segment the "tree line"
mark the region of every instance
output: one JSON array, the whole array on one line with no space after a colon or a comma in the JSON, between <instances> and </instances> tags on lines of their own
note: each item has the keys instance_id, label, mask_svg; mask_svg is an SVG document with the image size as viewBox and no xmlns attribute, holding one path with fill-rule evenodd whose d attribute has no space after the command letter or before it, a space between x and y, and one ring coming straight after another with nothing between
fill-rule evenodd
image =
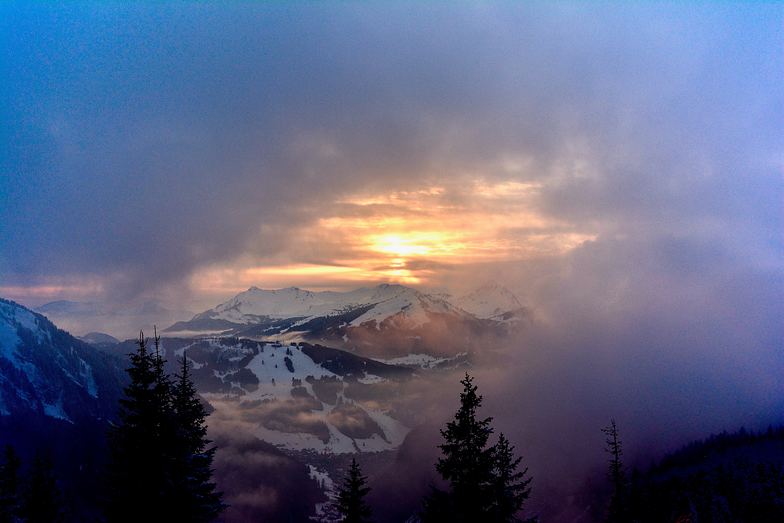
<instances>
[{"instance_id":1,"label":"tree line","mask_svg":"<svg viewBox=\"0 0 784 523\"><path fill-rule=\"evenodd\" d=\"M602 430L606 437L606 450L608 457L609 502L603 514L595 515L610 523L657 523L663 521L694 523L703 521L732 523L736 522L777 523L784 521L784 428L774 429L770 426L766 432L754 433L742 429L734 434L723 433L701 441L696 441L663 458L643 473L633 468L630 474L623 460L623 450L618 427L614 419Z\"/></svg>"},{"instance_id":2,"label":"tree line","mask_svg":"<svg viewBox=\"0 0 784 523\"><path fill-rule=\"evenodd\" d=\"M170 522L208 523L216 520L225 507L212 479L212 462L216 449L206 437L206 411L197 394L186 358L180 359L180 372L170 376L164 370L165 361L160 351L160 339L156 332L152 349L142 331L137 342L137 350L129 355L130 365L127 371L130 379L119 405L118 422L110 427L108 437L110 454L105 476L105 498L99 503L103 508L102 520L108 523ZM19 473L22 463L12 448L8 446L0 470L0 523L59 523L64 517L62 498L49 460L37 456L31 469L29 481L21 482Z\"/></svg>"},{"instance_id":3,"label":"tree line","mask_svg":"<svg viewBox=\"0 0 784 523\"><path fill-rule=\"evenodd\" d=\"M438 446L442 453L436 464L436 470L447 485L445 489L432 486L430 493L423 502L423 508L417 519L422 523L467 523L472 522L505 523L521 521L517 517L531 493L531 479L526 468L520 468L522 458L515 456L514 448L502 432L494 445L490 445L490 438L494 431L491 425L493 418L479 418L478 413L483 398L478 393L472 377L467 374L461 382L463 389L460 395L460 406L454 417L441 432L444 442ZM372 519L371 509L364 500L370 490L356 460L352 460L348 473L336 496L336 507L344 523L369 523Z\"/></svg>"},{"instance_id":4,"label":"tree line","mask_svg":"<svg viewBox=\"0 0 784 523\"><path fill-rule=\"evenodd\" d=\"M206 410L196 391L185 354L181 357L179 373L166 374L157 331L151 345L141 332L127 370L130 380L119 403L118 423L111 426L108 435L110 455L106 469L103 520L108 523L165 522L207 523L218 520L226 507L213 479L212 463L216 450L207 437ZM533 522L537 518L519 519L532 492L532 479L510 441L501 432L492 444L492 419L478 416L483 400L472 377L467 373L461 381L460 405L454 416L440 432L443 439L435 469L444 482L442 487L432 486L419 514L411 519L424 523L486 523ZM629 523L666 520L697 521L699 515L710 514L708 520L733 521L732 514L754 515L754 521L778 521L766 515L784 516L784 471L774 466L727 470L720 468L710 476L716 485L708 494L687 481L671 480L672 485L658 482L652 487L640 480L638 471L628 478L618 426L614 419L602 431L605 436L610 494L600 517L609 523ZM63 520L62 497L49 459L37 454L27 475L21 475L21 460L9 445L0 458L0 523L58 523ZM345 523L371 523L373 515L366 498L371 490L359 464L354 458L332 502L333 512ZM662 513L661 506L671 504L677 507L672 513ZM768 432L769 439L782 439L778 432ZM747 437L745 432L729 442Z\"/></svg>"},{"instance_id":5,"label":"tree line","mask_svg":"<svg viewBox=\"0 0 784 523\"><path fill-rule=\"evenodd\" d=\"M45 455L39 452L34 458L31 469L28 474L22 474L21 468L22 464L21 459L11 445L5 445L0 466L0 523L13 523L19 521L23 521L31 523L55 523L61 521L63 517L61 506L62 494L59 489L52 468L51 460Z\"/></svg>"},{"instance_id":6,"label":"tree line","mask_svg":"<svg viewBox=\"0 0 784 523\"><path fill-rule=\"evenodd\" d=\"M212 462L216 449L206 437L206 410L200 400L190 375L187 359L183 354L179 373L170 377L164 370L165 361L160 352L160 339L156 332L153 351L149 351L144 334L140 333L136 352L130 355L129 384L125 389L125 397L120 401L119 424L111 430L109 439L111 452L108 479L108 499L106 505L106 518L109 523L149 521L184 521L198 523L214 521L224 508L221 495L212 479Z\"/></svg>"},{"instance_id":7,"label":"tree line","mask_svg":"<svg viewBox=\"0 0 784 523\"><path fill-rule=\"evenodd\" d=\"M728 523L742 522L777 523L784 521L784 470L783 457L784 427L751 434L744 429L734 434L725 433L692 443L663 459L644 474L634 468L630 474L624 460L623 444L617 422L612 419L601 431L605 438L604 450L607 457L607 492L593 493L584 501L592 520L610 523L659 523L663 521L690 523L705 521ZM479 419L477 415L482 399L471 377L465 374L458 412L441 433L444 440L436 469L448 486L446 491L433 487L417 520L421 523L462 522L516 522L531 493L531 478L526 467L520 470L521 458L514 455L514 449L502 433L494 445L487 445L492 432L491 418ZM346 523L368 523L372 521L371 509L363 500L370 490L357 462L353 460L346 478L338 493L337 505Z\"/></svg>"}]
</instances>

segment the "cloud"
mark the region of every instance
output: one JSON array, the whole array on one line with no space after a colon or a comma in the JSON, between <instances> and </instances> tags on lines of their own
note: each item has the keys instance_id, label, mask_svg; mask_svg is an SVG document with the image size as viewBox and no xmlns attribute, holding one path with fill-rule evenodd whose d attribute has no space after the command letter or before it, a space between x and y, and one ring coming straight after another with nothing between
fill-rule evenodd
<instances>
[{"instance_id":1,"label":"cloud","mask_svg":"<svg viewBox=\"0 0 784 523\"><path fill-rule=\"evenodd\" d=\"M601 484L606 476L604 437L600 431L613 417L619 422L627 466L644 469L667 452L713 433L740 429L762 430L784 422L784 387L780 378L784 369L781 351L784 329L778 318L784 314L784 280L778 272L739 263L731 248L719 249L713 243L665 236L655 238L598 240L586 243L562 257L519 267L531 284L527 296L537 305L533 321L506 343L497 340L471 370L485 402L480 415L494 417L493 427L509 437L535 480L528 514L538 514L543 521L572 521L587 514L596 497L589 485ZM420 421L391 464L371 476L372 500L383 521L396 521L417 510L431 483L438 480L433 466L438 456L439 431L457 409L460 370L427 378L416 391L404 390L396 396L423 411Z\"/></svg>"},{"instance_id":2,"label":"cloud","mask_svg":"<svg viewBox=\"0 0 784 523\"><path fill-rule=\"evenodd\" d=\"M216 265L302 263L305 258L334 260L340 249L319 237L319 219L410 211L410 201L364 206L348 203L364 195L415 194L413 201L428 201L428 188L447 186L443 199L464 210L494 196L499 215L524 201L529 215L557 222L571 231L643 237L652 232L675 231L735 246L762 261L781 253L781 238L772 233L781 223L780 139L774 125L783 103L775 88L782 69L776 26L780 8L719 8L471 5L467 6L403 6L376 4L369 6L96 6L5 6L4 19L16 29L5 40L9 78L4 120L11 123L2 140L3 195L0 271L5 286L51 285L61 280L102 281L105 293L129 297L160 286L186 287L192 274ZM305 250L298 242L300 232L316 229Z\"/></svg>"},{"instance_id":3,"label":"cloud","mask_svg":"<svg viewBox=\"0 0 784 523\"><path fill-rule=\"evenodd\" d=\"M211 418L210 433L218 449L215 456L215 477L218 488L225 492L224 501L229 505L224 514L224 520L231 523L261 520L285 522L293 519L306 520L312 513L314 504L325 500L316 483L309 478L307 467L284 454L274 446L223 425L222 421Z\"/></svg>"}]
</instances>

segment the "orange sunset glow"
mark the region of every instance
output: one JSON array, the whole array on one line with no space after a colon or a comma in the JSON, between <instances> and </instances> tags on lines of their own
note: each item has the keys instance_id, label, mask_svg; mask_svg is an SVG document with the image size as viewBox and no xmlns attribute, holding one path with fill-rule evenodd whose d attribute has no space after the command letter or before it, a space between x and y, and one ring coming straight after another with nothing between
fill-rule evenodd
<instances>
[{"instance_id":1,"label":"orange sunset glow","mask_svg":"<svg viewBox=\"0 0 784 523\"><path fill-rule=\"evenodd\" d=\"M424 187L418 190L392 191L385 194L357 194L334 203L339 211L302 227L272 260L259 260L249 256L232 263L210 267L194 274L191 280L193 288L202 292L234 292L259 282L272 286L286 286L306 282L317 288L339 288L365 282L381 281L422 286L438 284L436 268L457 267L464 265L522 260L563 254L595 238L595 234L575 224L566 223L536 211L535 204L539 188L538 184L507 181L492 183L479 178L460 185Z\"/></svg>"}]
</instances>

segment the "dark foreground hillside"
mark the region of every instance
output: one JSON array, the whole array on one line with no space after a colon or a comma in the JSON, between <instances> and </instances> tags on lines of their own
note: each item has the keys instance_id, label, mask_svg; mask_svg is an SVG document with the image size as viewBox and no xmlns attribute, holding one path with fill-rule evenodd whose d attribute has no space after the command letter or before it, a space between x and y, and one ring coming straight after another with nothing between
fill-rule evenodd
<instances>
[{"instance_id":1,"label":"dark foreground hillside","mask_svg":"<svg viewBox=\"0 0 784 523\"><path fill-rule=\"evenodd\" d=\"M701 441L694 442L665 457L645 473L632 474L629 500L633 521L648 522L740 522L771 523L784 521L784 427L760 433L752 433L742 430L733 434L722 433Z\"/></svg>"}]
</instances>

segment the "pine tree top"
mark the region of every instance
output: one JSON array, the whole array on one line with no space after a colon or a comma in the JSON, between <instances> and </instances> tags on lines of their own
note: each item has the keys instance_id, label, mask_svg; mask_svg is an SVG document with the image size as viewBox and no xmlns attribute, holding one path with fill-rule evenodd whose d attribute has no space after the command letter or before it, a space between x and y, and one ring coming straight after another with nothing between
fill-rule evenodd
<instances>
[{"instance_id":1,"label":"pine tree top","mask_svg":"<svg viewBox=\"0 0 784 523\"><path fill-rule=\"evenodd\" d=\"M504 434L500 434L496 445L489 446L488 442L493 430L490 417L482 419L476 416L483 401L472 378L467 372L461 382L463 389L460 395L460 405L454 417L441 432L445 442L439 446L443 454L436 464L436 469L449 484L449 491L434 490L426 500L421 519L426 522L473 522L478 521L513 522L530 494L531 478L526 478L527 470L517 471L522 459L514 456L514 448Z\"/></svg>"},{"instance_id":2,"label":"pine tree top","mask_svg":"<svg viewBox=\"0 0 784 523\"><path fill-rule=\"evenodd\" d=\"M362 473L360 467L355 458L352 458L348 473L344 479L337 496L335 506L338 512L342 517L341 521L345 523L364 523L369 522L372 512L364 499L371 490L367 485L367 479Z\"/></svg>"}]
</instances>

